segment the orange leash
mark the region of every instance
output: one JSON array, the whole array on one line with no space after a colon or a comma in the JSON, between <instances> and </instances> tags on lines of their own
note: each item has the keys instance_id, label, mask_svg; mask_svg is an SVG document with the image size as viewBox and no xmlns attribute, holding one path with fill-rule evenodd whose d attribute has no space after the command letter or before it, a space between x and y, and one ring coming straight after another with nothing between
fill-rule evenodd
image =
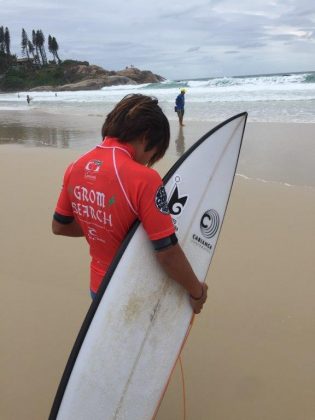
<instances>
[{"instance_id":1,"label":"orange leash","mask_svg":"<svg viewBox=\"0 0 315 420\"><path fill-rule=\"evenodd\" d=\"M183 404L183 420L186 420L186 393L185 382L183 366L182 359L180 355L179 357L180 368L181 372L182 384Z\"/></svg>"},{"instance_id":2,"label":"orange leash","mask_svg":"<svg viewBox=\"0 0 315 420\"><path fill-rule=\"evenodd\" d=\"M182 366L180 356L184 346L187 340L193 324L195 318L195 314L193 314L192 317L190 324L188 328L181 347L179 351L178 356L174 365L172 369L169 377L163 391L153 416L152 419L153 420L155 419L162 401L174 370L176 365L177 360L179 359L181 368L182 376L183 397L184 405L184 420L186 417L186 397L185 384Z\"/></svg>"}]
</instances>

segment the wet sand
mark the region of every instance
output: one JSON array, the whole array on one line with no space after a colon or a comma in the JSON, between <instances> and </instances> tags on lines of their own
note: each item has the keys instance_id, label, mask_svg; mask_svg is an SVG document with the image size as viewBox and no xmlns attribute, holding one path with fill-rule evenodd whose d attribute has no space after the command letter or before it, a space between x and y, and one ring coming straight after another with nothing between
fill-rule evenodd
<instances>
[{"instance_id":1,"label":"wet sand","mask_svg":"<svg viewBox=\"0 0 315 420\"><path fill-rule=\"evenodd\" d=\"M315 135L315 124L305 123L271 123L251 122L249 116L238 168L238 172L249 177L298 185L311 185L315 187L315 173L314 169L315 155L314 139ZM54 114L38 109L31 109L27 111L6 111L0 110L0 146L7 144L17 144L29 147L49 147L79 150L82 154L102 140L100 134L105 115L95 114L85 114L83 109L72 114L66 107L62 113ZM171 129L171 142L167 155L164 159L166 168L170 167L194 142L219 123L218 122L196 121L188 121L183 129L179 129L178 122L173 117L170 121Z\"/></svg>"},{"instance_id":2,"label":"wet sand","mask_svg":"<svg viewBox=\"0 0 315 420\"><path fill-rule=\"evenodd\" d=\"M261 158L261 151L246 142L238 171L247 176L237 176L220 238L207 280L210 288L208 302L202 314L198 316L182 356L186 380L187 420L266 420L311 420L315 418L315 281L314 255L315 241L315 191L309 168L302 167L303 174L292 171L291 161L275 153L273 163L267 159L251 169L252 160ZM60 187L64 169L68 163L82 153L82 149L38 147L34 143L27 147L15 144L0 144L1 204L0 208L1 280L0 420L41 420L47 418L59 381L74 340L90 303L88 291L88 249L83 239L54 237L50 232L51 217ZM309 141L315 130L312 124L273 125L260 123L248 126L248 134L256 141L265 138L263 133L277 133L283 148L293 150L302 161L302 150L282 133L299 132L299 142L305 145L305 162L311 162L315 146ZM184 417L180 372L177 366L157 416L158 420L180 419ZM172 123L173 142L168 155L157 167L162 176L176 158L183 144L176 144L177 125ZM202 134L195 123L184 128L183 134L186 145ZM60 124L57 129L66 129Z\"/></svg>"}]
</instances>

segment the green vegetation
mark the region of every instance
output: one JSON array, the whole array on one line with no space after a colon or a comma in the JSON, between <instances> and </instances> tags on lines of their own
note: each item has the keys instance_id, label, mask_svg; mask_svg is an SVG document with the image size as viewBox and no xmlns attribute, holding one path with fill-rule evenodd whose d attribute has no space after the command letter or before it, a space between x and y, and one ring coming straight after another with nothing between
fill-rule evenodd
<instances>
[{"instance_id":1,"label":"green vegetation","mask_svg":"<svg viewBox=\"0 0 315 420\"><path fill-rule=\"evenodd\" d=\"M24 28L22 29L21 44L21 53L24 58L20 59L10 53L10 36L9 29L2 26L0 28L0 91L11 91L28 90L35 87L44 85L55 86L71 82L67 73L67 68L76 62L69 60L62 62L58 54L59 46L55 37L48 35L48 51L52 54L53 60L48 61L45 46L45 37L42 30L33 30L31 40Z\"/></svg>"},{"instance_id":2,"label":"green vegetation","mask_svg":"<svg viewBox=\"0 0 315 420\"><path fill-rule=\"evenodd\" d=\"M26 66L20 67L13 65L7 70L4 76L0 81L0 90L5 91L15 91L28 90L40 86L50 86L54 87L60 85L77 82L81 80L81 76L70 70L75 66L80 65L89 65L89 63L85 61L84 62L72 60L66 60L58 64L51 64L41 67Z\"/></svg>"},{"instance_id":3,"label":"green vegetation","mask_svg":"<svg viewBox=\"0 0 315 420\"><path fill-rule=\"evenodd\" d=\"M37 86L47 85L56 86L64 83L64 74L63 69L59 66L55 66L43 68L36 69L28 68L18 68L15 66L9 69L6 73L4 77L0 82L0 89L4 91L9 91L28 90Z\"/></svg>"}]
</instances>

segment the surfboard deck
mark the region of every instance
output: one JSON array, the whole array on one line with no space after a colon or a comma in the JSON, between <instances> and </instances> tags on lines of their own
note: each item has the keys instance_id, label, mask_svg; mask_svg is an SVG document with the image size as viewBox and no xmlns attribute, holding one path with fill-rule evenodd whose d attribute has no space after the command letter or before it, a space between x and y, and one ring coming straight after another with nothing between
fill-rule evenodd
<instances>
[{"instance_id":1,"label":"surfboard deck","mask_svg":"<svg viewBox=\"0 0 315 420\"><path fill-rule=\"evenodd\" d=\"M106 275L95 300L91 305L70 355L52 407L49 419L80 420L116 419L141 420L151 419L155 413L186 336L192 317L192 311L187 293L181 286L167 277L157 262L150 242L141 224L136 222L127 236ZM200 139L177 161L164 178L165 187L177 237L199 280L204 281L209 268L222 224L230 194L238 160L247 117L247 113L241 113L220 124Z\"/></svg>"}]
</instances>

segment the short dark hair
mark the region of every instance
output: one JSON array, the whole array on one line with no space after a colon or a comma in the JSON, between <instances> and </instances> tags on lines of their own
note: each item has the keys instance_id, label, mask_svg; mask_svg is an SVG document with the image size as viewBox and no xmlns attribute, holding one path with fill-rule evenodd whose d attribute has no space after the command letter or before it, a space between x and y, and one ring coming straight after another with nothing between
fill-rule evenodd
<instances>
[{"instance_id":1,"label":"short dark hair","mask_svg":"<svg viewBox=\"0 0 315 420\"><path fill-rule=\"evenodd\" d=\"M118 138L121 143L128 143L133 141L140 137L144 136L147 142L146 152L152 149L157 146L157 151L149 163L151 165L163 157L169 145L170 135L170 128L168 120L160 107L156 98L139 94L131 94L124 97L107 116L102 128L102 137L110 136Z\"/></svg>"}]
</instances>

